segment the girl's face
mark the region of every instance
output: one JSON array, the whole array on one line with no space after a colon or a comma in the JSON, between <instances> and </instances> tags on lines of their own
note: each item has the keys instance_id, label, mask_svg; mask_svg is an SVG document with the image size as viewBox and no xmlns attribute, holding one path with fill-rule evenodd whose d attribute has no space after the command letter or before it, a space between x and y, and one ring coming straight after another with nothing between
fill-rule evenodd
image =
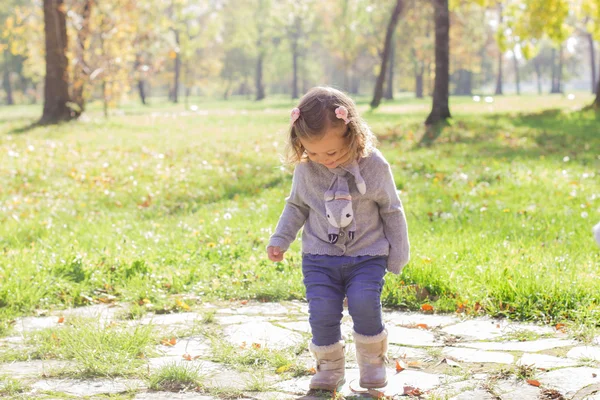
<instances>
[{"instance_id":1,"label":"girl's face","mask_svg":"<svg viewBox=\"0 0 600 400\"><path fill-rule=\"evenodd\" d=\"M331 169L338 167L348 161L350 155L348 151L346 140L344 136L348 127L345 125L328 129L323 137L319 139L310 141L303 139L300 140L310 160L323 165Z\"/></svg>"}]
</instances>

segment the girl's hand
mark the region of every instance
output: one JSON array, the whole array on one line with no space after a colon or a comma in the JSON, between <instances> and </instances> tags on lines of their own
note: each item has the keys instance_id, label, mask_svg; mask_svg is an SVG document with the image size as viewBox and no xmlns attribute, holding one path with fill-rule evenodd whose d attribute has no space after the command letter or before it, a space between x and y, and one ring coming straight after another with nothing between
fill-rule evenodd
<instances>
[{"instance_id":1,"label":"girl's hand","mask_svg":"<svg viewBox=\"0 0 600 400\"><path fill-rule=\"evenodd\" d=\"M285 251L281 251L280 247L276 246L270 246L267 248L268 254L268 256L270 260L275 262L279 262L283 260Z\"/></svg>"}]
</instances>

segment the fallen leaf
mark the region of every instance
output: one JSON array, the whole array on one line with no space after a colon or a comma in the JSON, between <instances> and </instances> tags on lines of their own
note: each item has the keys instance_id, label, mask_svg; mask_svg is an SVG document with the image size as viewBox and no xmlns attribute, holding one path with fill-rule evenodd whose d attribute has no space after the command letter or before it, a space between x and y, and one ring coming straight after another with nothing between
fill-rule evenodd
<instances>
[{"instance_id":1,"label":"fallen leaf","mask_svg":"<svg viewBox=\"0 0 600 400\"><path fill-rule=\"evenodd\" d=\"M595 378L597 377L597 374L596 373L592 373L592 377Z\"/></svg>"},{"instance_id":2,"label":"fallen leaf","mask_svg":"<svg viewBox=\"0 0 600 400\"><path fill-rule=\"evenodd\" d=\"M423 393L420 389L410 386L404 386L404 395L415 396L421 396Z\"/></svg>"},{"instance_id":3,"label":"fallen leaf","mask_svg":"<svg viewBox=\"0 0 600 400\"><path fill-rule=\"evenodd\" d=\"M60 316L58 319L58 323L60 324L64 323L65 319L64 316Z\"/></svg>"},{"instance_id":4,"label":"fallen leaf","mask_svg":"<svg viewBox=\"0 0 600 400\"><path fill-rule=\"evenodd\" d=\"M281 374L289 370L292 366L292 364L288 364L277 368L276 372L277 374Z\"/></svg>"},{"instance_id":5,"label":"fallen leaf","mask_svg":"<svg viewBox=\"0 0 600 400\"><path fill-rule=\"evenodd\" d=\"M566 331L566 327L565 324L561 323L559 323L555 325L555 329L558 331L564 332Z\"/></svg>"},{"instance_id":6,"label":"fallen leaf","mask_svg":"<svg viewBox=\"0 0 600 400\"><path fill-rule=\"evenodd\" d=\"M405 363L399 360L396 360L396 364L395 368L397 373L398 373L406 369Z\"/></svg>"},{"instance_id":7,"label":"fallen leaf","mask_svg":"<svg viewBox=\"0 0 600 400\"><path fill-rule=\"evenodd\" d=\"M188 310L190 310L190 306L186 304L186 303L179 299L176 299L176 305L181 308L187 311Z\"/></svg>"},{"instance_id":8,"label":"fallen leaf","mask_svg":"<svg viewBox=\"0 0 600 400\"><path fill-rule=\"evenodd\" d=\"M536 380L527 380L526 382L530 385L537 387L538 387L542 384L538 381Z\"/></svg>"},{"instance_id":9,"label":"fallen leaf","mask_svg":"<svg viewBox=\"0 0 600 400\"><path fill-rule=\"evenodd\" d=\"M429 329L428 325L423 323L419 323L421 324L417 324L416 327L427 330Z\"/></svg>"},{"instance_id":10,"label":"fallen leaf","mask_svg":"<svg viewBox=\"0 0 600 400\"><path fill-rule=\"evenodd\" d=\"M316 374L316 370L313 366L313 368L309 368L307 371L309 374L314 375Z\"/></svg>"},{"instance_id":11,"label":"fallen leaf","mask_svg":"<svg viewBox=\"0 0 600 400\"><path fill-rule=\"evenodd\" d=\"M187 353L183 355L182 358L188 361L192 361L192 358L190 354Z\"/></svg>"},{"instance_id":12,"label":"fallen leaf","mask_svg":"<svg viewBox=\"0 0 600 400\"><path fill-rule=\"evenodd\" d=\"M423 304L421 307L422 311L430 312L433 311L434 307L429 304Z\"/></svg>"},{"instance_id":13,"label":"fallen leaf","mask_svg":"<svg viewBox=\"0 0 600 400\"><path fill-rule=\"evenodd\" d=\"M248 300L243 300L240 302L243 306L244 305L248 304Z\"/></svg>"},{"instance_id":14,"label":"fallen leaf","mask_svg":"<svg viewBox=\"0 0 600 400\"><path fill-rule=\"evenodd\" d=\"M165 346L173 346L175 345L177 341L175 337L169 338L171 339L164 338L161 340L161 344Z\"/></svg>"},{"instance_id":15,"label":"fallen leaf","mask_svg":"<svg viewBox=\"0 0 600 400\"><path fill-rule=\"evenodd\" d=\"M252 343L252 348L255 349L259 349L261 348L261 344L257 343Z\"/></svg>"}]
</instances>

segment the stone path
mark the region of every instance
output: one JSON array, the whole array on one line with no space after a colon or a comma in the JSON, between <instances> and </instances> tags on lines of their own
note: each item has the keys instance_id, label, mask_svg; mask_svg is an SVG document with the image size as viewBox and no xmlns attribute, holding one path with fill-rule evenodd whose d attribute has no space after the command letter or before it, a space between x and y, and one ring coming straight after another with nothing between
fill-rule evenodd
<instances>
[{"instance_id":1,"label":"stone path","mask_svg":"<svg viewBox=\"0 0 600 400\"><path fill-rule=\"evenodd\" d=\"M201 304L187 312L160 315L148 314L137 320L122 319L127 313L126 306L102 304L16 320L11 333L0 340L0 397L26 399L90 398L155 399L309 399L331 399L332 394L308 392L312 363L306 348L310 330L307 320L307 305L301 302L259 303L237 301L224 304ZM384 315L390 338L388 387L368 393L358 386L358 374L351 337L351 318L345 313L342 330L347 342L347 382L336 398L408 398L472 400L499 399L503 400L554 399L600 400L600 335L588 343L575 340L569 333L550 327L483 318L464 319L459 315L442 315L387 311ZM49 330L56 333L65 328L65 319L94 318L102 329L113 329L117 326L133 329L140 326L152 326L159 337L178 336L172 343L157 340L155 356L144 359L145 366L133 377L78 379L66 372L74 360L27 359L37 345L30 340L32 334ZM182 393L150 390L148 376L168 366L199 371L202 383L201 389L190 387ZM290 365L277 365L277 354L293 359ZM8 361L14 353L21 354L22 361Z\"/></svg>"}]
</instances>

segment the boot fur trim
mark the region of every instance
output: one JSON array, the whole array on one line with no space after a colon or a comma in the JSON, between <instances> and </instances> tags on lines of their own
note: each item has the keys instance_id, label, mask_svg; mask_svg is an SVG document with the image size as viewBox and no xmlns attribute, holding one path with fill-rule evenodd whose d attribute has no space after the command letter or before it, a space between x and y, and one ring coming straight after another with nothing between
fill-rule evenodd
<instances>
[{"instance_id":1,"label":"boot fur trim","mask_svg":"<svg viewBox=\"0 0 600 400\"><path fill-rule=\"evenodd\" d=\"M344 348L344 344L345 344L343 340L341 340L337 342L330 345L322 346L315 345L315 344L311 341L309 345L309 349L311 352L318 353L329 353Z\"/></svg>"},{"instance_id":2,"label":"boot fur trim","mask_svg":"<svg viewBox=\"0 0 600 400\"><path fill-rule=\"evenodd\" d=\"M386 338L387 338L388 334L387 328L383 328L385 329L377 335L369 336L360 334L353 330L353 334L355 342L362 343L376 343L380 342Z\"/></svg>"}]
</instances>

